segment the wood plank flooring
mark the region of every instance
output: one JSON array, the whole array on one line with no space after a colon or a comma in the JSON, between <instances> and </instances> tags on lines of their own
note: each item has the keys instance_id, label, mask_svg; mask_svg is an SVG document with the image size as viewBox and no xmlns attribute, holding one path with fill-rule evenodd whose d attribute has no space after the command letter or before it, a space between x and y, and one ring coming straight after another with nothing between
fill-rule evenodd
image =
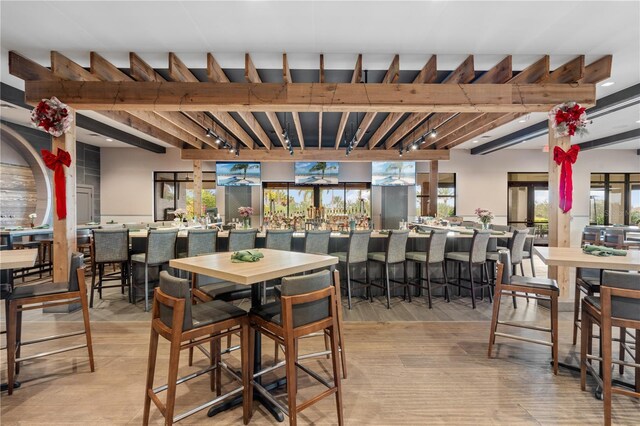
<instances>
[{"instance_id":1,"label":"wood plank flooring","mask_svg":"<svg viewBox=\"0 0 640 426\"><path fill-rule=\"evenodd\" d=\"M491 304L479 301L478 309L472 311L469 298L455 298L448 304L441 298L435 298L433 310L429 311L424 297L407 304L396 297L389 312L380 297L373 304L358 300L352 311L345 310L346 347L350 377L343 382L345 423L349 425L496 424L582 425L602 423L602 403L593 397L594 381L590 379L588 392L580 392L578 375L561 369L559 376L553 376L549 363L551 350L534 345L497 338L496 359L486 359ZM71 424L116 425L141 424L149 335L149 314L143 312L141 306L131 306L117 290L111 290L91 311L96 371L90 374L86 352L81 350L24 363L19 378L23 385L11 396L1 395L1 424L6 425L67 425ZM81 315L77 312L69 314L45 314L40 311L25 312L24 334L26 338L70 331L81 327ZM214 397L209 390L207 377L201 377L178 387L177 413ZM505 319L543 324L548 322L548 310L522 300L515 311L506 299L502 307ZM613 406L614 424L635 425L640 424L640 401L622 396L614 396ZM300 424L337 425L334 400L327 399L305 411L299 416ZM570 342L571 328L570 313L561 313L560 360L576 363L578 356ZM184 424L241 424L241 409L237 408L210 419L204 411L184 420ZM167 371L169 346L161 340L155 384L163 384ZM321 390L322 386L313 384L309 377L300 371L300 401ZM251 424L260 425L278 424L257 404ZM330 365L324 358L304 362L328 378ZM184 374L207 364L203 355L196 352L196 367L188 368L184 351L180 373ZM305 339L301 345L301 353L323 346L320 339ZM273 351L273 345L266 340L263 346L265 364L269 364ZM162 417L152 407L152 423L161 425ZM6 381L5 355L3 351L0 381ZM44 349L60 347L62 341L40 345ZM634 374L628 368L624 378L631 382ZM26 346L24 355L40 349ZM240 364L233 353L229 362L234 365ZM524 329L521 334L532 335L536 333ZM227 389L234 385L227 380Z\"/></svg>"}]
</instances>

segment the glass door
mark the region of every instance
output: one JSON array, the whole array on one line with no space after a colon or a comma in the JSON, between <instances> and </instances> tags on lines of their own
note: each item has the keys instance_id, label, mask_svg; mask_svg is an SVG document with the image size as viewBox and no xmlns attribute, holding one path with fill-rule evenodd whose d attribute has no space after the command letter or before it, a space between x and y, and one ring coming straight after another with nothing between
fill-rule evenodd
<instances>
[{"instance_id":1,"label":"glass door","mask_svg":"<svg viewBox=\"0 0 640 426\"><path fill-rule=\"evenodd\" d=\"M547 185L540 183L518 183L509 183L508 198L508 224L517 227L515 228L535 227L538 235L546 235L548 230L549 195Z\"/></svg>"}]
</instances>

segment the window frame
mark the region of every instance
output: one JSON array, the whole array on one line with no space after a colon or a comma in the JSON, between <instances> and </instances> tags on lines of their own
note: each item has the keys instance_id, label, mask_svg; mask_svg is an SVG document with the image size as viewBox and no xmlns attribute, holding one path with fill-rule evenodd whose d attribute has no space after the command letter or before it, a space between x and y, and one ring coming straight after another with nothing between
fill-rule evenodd
<instances>
[{"instance_id":1,"label":"window frame","mask_svg":"<svg viewBox=\"0 0 640 426\"><path fill-rule=\"evenodd\" d=\"M590 174L590 195L594 187L593 188L594 183L602 186L595 189L602 189L604 193L604 209L603 216L604 218L602 226L611 226L610 215L610 210L609 206L610 202L610 193L612 184L623 184L623 190L624 198L622 207L623 209L623 225L629 226L633 224L630 223L631 211L631 196L632 184L637 184L637 181L631 181L631 176L636 175L640 176L640 173L632 172L625 173L623 172L595 172ZM592 222L591 211L591 204L589 210L589 225L598 225L597 222ZM611 180L612 175L623 175L623 180ZM602 175L603 180L594 181L593 179L594 175Z\"/></svg>"},{"instance_id":2,"label":"window frame","mask_svg":"<svg viewBox=\"0 0 640 426\"><path fill-rule=\"evenodd\" d=\"M153 213L154 221L164 221L164 218L157 219L157 190L156 183L168 183L173 184L177 195L179 192L178 183L193 183L194 179L178 179L178 174L185 174L188 176L193 176L193 171L153 171ZM203 177L202 182L213 182L215 185L216 195L217 197L217 190L216 171L203 171L202 173ZM159 179L158 174L171 174L174 179ZM175 196L173 202L173 210L178 209L177 205L179 197ZM213 176L213 178L206 179L205 176Z\"/></svg>"},{"instance_id":3,"label":"window frame","mask_svg":"<svg viewBox=\"0 0 640 426\"><path fill-rule=\"evenodd\" d=\"M437 190L448 188L453 188L453 195L442 195L438 194L436 202L436 207L440 198L445 199L453 199L453 211L452 216L455 216L457 212L457 173L453 172L439 172L438 186ZM422 204L422 199L431 197L427 194L422 194L421 191L421 184L418 184L417 174L429 175L429 173L420 173L416 172L416 197L418 202L421 207ZM453 182L441 182L440 175L453 175ZM421 208L419 207L416 213L422 213ZM416 216L421 216L420 214L416 214ZM420 193L418 196L418 191L420 191Z\"/></svg>"},{"instance_id":4,"label":"window frame","mask_svg":"<svg viewBox=\"0 0 640 426\"><path fill-rule=\"evenodd\" d=\"M347 205L346 191L349 190L359 189L371 191L372 186L370 182L342 182L337 184L325 185L296 184L292 182L263 182L262 189L263 217L265 211L264 206L265 198L265 190L272 189L286 189L287 193L286 197L287 201L286 212L287 216L291 215L289 202L290 198L290 191L295 189L297 187L306 188L313 187L313 207L317 208L321 207L320 202L320 191L323 189L341 189L343 196L343 211L346 212L346 203ZM372 207L372 200L370 200L370 204L369 211ZM356 187L360 184L360 188Z\"/></svg>"}]
</instances>

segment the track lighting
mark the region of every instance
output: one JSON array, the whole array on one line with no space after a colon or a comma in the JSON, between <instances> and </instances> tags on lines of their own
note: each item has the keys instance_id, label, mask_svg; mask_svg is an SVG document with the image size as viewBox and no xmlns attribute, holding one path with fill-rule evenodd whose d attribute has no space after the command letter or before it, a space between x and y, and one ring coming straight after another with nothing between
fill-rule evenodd
<instances>
[{"instance_id":1,"label":"track lighting","mask_svg":"<svg viewBox=\"0 0 640 426\"><path fill-rule=\"evenodd\" d=\"M426 140L424 136L423 135L420 139L420 143L421 145L427 142L426 141Z\"/></svg>"},{"instance_id":2,"label":"track lighting","mask_svg":"<svg viewBox=\"0 0 640 426\"><path fill-rule=\"evenodd\" d=\"M437 136L437 132L434 128L430 133L430 137L433 138L435 138Z\"/></svg>"},{"instance_id":3,"label":"track lighting","mask_svg":"<svg viewBox=\"0 0 640 426\"><path fill-rule=\"evenodd\" d=\"M416 150L418 147L418 143L416 142L414 142L411 147L412 150Z\"/></svg>"},{"instance_id":4,"label":"track lighting","mask_svg":"<svg viewBox=\"0 0 640 426\"><path fill-rule=\"evenodd\" d=\"M210 128L207 128L205 134L206 137L213 137L214 135Z\"/></svg>"},{"instance_id":5,"label":"track lighting","mask_svg":"<svg viewBox=\"0 0 640 426\"><path fill-rule=\"evenodd\" d=\"M215 142L216 142L217 145L220 145L222 142L221 138L217 137Z\"/></svg>"},{"instance_id":6,"label":"track lighting","mask_svg":"<svg viewBox=\"0 0 640 426\"><path fill-rule=\"evenodd\" d=\"M402 157L403 155L403 148L401 145L399 148L399 156Z\"/></svg>"}]
</instances>

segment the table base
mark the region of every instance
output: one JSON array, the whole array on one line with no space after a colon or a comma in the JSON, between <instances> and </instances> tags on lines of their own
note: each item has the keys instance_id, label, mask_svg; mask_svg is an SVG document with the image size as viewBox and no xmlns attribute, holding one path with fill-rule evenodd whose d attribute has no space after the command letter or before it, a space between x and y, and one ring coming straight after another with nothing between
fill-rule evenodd
<instances>
[{"instance_id":1,"label":"table base","mask_svg":"<svg viewBox=\"0 0 640 426\"><path fill-rule=\"evenodd\" d=\"M581 371L580 367L575 365L563 362L558 362L558 367L571 371L580 373ZM612 384L630 389L631 390L635 391L635 385L618 379L613 379ZM603 399L602 390L601 385L598 385L594 392L594 398L601 400ZM553 366L553 360L549 364Z\"/></svg>"},{"instance_id":2,"label":"table base","mask_svg":"<svg viewBox=\"0 0 640 426\"><path fill-rule=\"evenodd\" d=\"M8 385L7 383L3 383L1 384L0 385L0 392L3 392L8 390ZM19 381L15 381L14 384L14 389L16 389L20 388L21 384Z\"/></svg>"},{"instance_id":3,"label":"table base","mask_svg":"<svg viewBox=\"0 0 640 426\"><path fill-rule=\"evenodd\" d=\"M254 400L262 404L278 422L284 422L284 415L272 402L266 399L263 395L256 391L254 391ZM212 417L219 413L236 407L242 405L243 400L242 395L228 402L211 408L208 412L207 416ZM264 388L268 390L272 390L286 385L286 379L282 378L266 385Z\"/></svg>"}]
</instances>

